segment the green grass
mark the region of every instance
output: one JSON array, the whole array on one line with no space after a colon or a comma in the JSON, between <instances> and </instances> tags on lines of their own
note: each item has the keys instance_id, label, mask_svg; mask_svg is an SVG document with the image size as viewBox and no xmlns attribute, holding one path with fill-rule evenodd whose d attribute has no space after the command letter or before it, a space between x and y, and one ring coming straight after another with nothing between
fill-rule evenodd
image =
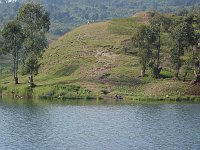
<instances>
[{"instance_id":1,"label":"green grass","mask_svg":"<svg viewBox=\"0 0 200 150\"><path fill-rule=\"evenodd\" d=\"M41 65L39 73L35 78L36 87L32 89L28 86L28 76L20 76L19 80L21 84L14 86L12 76L4 73L4 74L0 76L0 91L6 94L10 94L14 93L18 95L33 95L37 97L62 99L77 98L89 98L102 97L106 94L111 97L117 94L121 95L127 99L143 99L149 98L158 99L162 99L168 96L175 100L176 98L185 97L187 92L190 87L189 82L185 82L174 80L172 77L174 72L170 65L170 60L169 49L164 45L161 57L163 69L161 75L165 78L161 79L154 79L151 75L151 69L147 70L147 76L143 78L139 77L140 73L140 67L137 55L137 53L124 53L124 41L130 40L134 31L133 28L142 23L142 19L138 16L144 16L144 14L140 14L135 17L133 17L122 19L117 19L105 22L86 25L77 28L63 36L52 42L40 61ZM192 78L192 72L189 73L188 80ZM130 52L133 51L137 52L137 49L130 49ZM167 39L167 34L162 35Z\"/></svg>"}]
</instances>

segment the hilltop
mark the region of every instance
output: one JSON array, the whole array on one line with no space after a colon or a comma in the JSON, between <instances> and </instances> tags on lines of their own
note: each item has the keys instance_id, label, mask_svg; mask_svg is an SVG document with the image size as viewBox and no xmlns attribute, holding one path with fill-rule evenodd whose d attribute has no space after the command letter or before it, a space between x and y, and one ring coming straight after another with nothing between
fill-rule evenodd
<instances>
[{"instance_id":1,"label":"hilltop","mask_svg":"<svg viewBox=\"0 0 200 150\"><path fill-rule=\"evenodd\" d=\"M139 61L136 49L130 48L131 44L131 38L134 31L132 27L148 22L148 15L145 13L140 13L132 17L120 19L116 19L104 22L87 24L79 27L66 34L50 44L49 48L45 50L45 53L40 61L41 63L39 74L35 79L37 86L33 90L28 87L28 76L19 77L22 84L18 86L14 86L10 77L1 77L0 84L3 85L0 89L9 93L14 92L18 94L29 93L34 93L34 95L45 97L70 98L78 98L87 97L87 98L99 96L104 97L112 97L117 94L127 98L136 97L165 97L199 95L199 85L190 85L189 82L182 82L169 77L173 76L173 72L169 64L169 51L166 47L166 50L162 52L162 59L166 61L162 64L163 68L161 74L167 78L155 79L148 73L148 76L143 78L139 76L141 67ZM195 90L190 90L192 88Z\"/></svg>"}]
</instances>

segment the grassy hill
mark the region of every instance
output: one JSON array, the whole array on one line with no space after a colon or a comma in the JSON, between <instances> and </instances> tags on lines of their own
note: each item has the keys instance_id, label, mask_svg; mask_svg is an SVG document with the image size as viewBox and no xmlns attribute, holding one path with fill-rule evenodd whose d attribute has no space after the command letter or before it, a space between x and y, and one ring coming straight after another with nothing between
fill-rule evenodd
<instances>
[{"instance_id":1,"label":"grassy hill","mask_svg":"<svg viewBox=\"0 0 200 150\"><path fill-rule=\"evenodd\" d=\"M87 98L99 96L104 97L112 97L117 94L127 98L128 99L138 97L157 97L162 98L171 97L188 96L192 94L188 91L191 89L191 85L187 82L176 81L171 78L159 79L154 79L150 74L143 78L139 77L140 73L140 67L136 49L132 49L126 54L125 50L129 44L128 44L134 31L132 27L136 26L147 21L148 20L146 14L141 13L136 16L122 19L117 19L105 22L88 24L77 28L61 37L56 41L53 42L45 52L42 59L40 60L41 66L39 75L35 77L36 88L32 89L28 88L28 76L20 77L21 85L13 86L11 77L1 77L0 81L1 89L8 93L14 92L18 94L29 93L34 93L34 95L45 97L68 98ZM173 76L173 73L169 66L169 51L166 47L162 54L163 66L163 71L160 73L168 77ZM200 94L193 91L192 95ZM197 92L199 87L195 87Z\"/></svg>"}]
</instances>

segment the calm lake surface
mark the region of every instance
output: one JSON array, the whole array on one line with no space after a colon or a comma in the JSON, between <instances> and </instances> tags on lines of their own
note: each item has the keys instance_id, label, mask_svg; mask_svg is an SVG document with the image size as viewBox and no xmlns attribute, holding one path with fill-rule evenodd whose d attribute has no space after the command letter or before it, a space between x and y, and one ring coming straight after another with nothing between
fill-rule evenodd
<instances>
[{"instance_id":1,"label":"calm lake surface","mask_svg":"<svg viewBox=\"0 0 200 150\"><path fill-rule=\"evenodd\" d=\"M106 104L107 101L100 102L94 101L76 100L68 102L58 101L60 102L33 100L6 100L0 99L0 150L73 150L132 150L136 149L143 150L200 150L200 104L131 104L127 105L118 103L112 103Z\"/></svg>"}]
</instances>

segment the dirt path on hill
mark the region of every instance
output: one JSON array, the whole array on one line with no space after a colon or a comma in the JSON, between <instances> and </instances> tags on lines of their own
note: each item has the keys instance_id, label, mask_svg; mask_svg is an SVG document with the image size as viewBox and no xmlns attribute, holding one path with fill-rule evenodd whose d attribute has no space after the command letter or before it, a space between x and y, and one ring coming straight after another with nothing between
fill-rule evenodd
<instances>
[{"instance_id":1,"label":"dirt path on hill","mask_svg":"<svg viewBox=\"0 0 200 150\"><path fill-rule=\"evenodd\" d=\"M77 41L81 44L84 52L84 55L86 55L88 51L88 48L86 42L83 41L87 35L86 34L82 35L80 33L77 37Z\"/></svg>"},{"instance_id":2,"label":"dirt path on hill","mask_svg":"<svg viewBox=\"0 0 200 150\"><path fill-rule=\"evenodd\" d=\"M96 49L92 50L92 54L91 54L86 42L84 42L84 41L87 36L86 34L80 35L80 33L77 37L77 41L82 45L83 51L83 55L81 54L83 57L87 57L89 55L93 55L95 58L95 63L94 63L92 68L88 70L84 69L84 67L82 67L82 69L85 74L86 71L86 76L89 77L93 78L97 78L101 81L100 82L104 84L106 89L106 92L109 93L112 91L112 87L110 83L109 79L100 79L100 77L104 75L115 65L116 59L118 56L119 55L112 53L114 52L108 52L107 53L108 49L102 50L102 47L99 47L99 49ZM87 86L88 89L96 93L96 92L100 92L99 91L98 87L95 87L95 86L91 84Z\"/></svg>"}]
</instances>

